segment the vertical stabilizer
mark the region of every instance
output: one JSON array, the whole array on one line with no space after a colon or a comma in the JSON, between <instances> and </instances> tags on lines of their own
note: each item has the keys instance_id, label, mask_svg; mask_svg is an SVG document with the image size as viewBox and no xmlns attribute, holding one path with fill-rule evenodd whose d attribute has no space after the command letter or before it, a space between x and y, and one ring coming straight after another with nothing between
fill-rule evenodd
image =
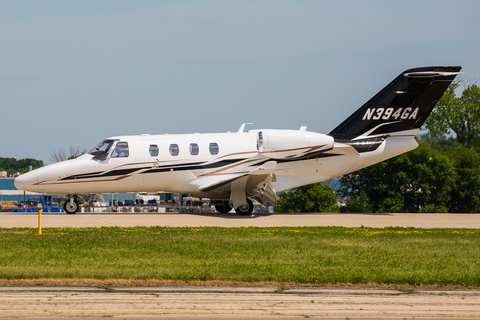
<instances>
[{"instance_id":1,"label":"vertical stabilizer","mask_svg":"<svg viewBox=\"0 0 480 320\"><path fill-rule=\"evenodd\" d=\"M402 73L331 132L329 134L337 140L347 141L364 139L375 140L380 137L399 135L415 135L423 124L445 91L462 68L458 66L435 66L410 69Z\"/></svg>"}]
</instances>

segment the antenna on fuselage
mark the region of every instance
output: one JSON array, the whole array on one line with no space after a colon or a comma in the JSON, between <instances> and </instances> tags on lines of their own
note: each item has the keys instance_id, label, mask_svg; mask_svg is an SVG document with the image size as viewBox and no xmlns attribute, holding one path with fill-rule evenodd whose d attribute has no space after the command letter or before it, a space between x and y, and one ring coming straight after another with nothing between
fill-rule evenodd
<instances>
[{"instance_id":1,"label":"antenna on fuselage","mask_svg":"<svg viewBox=\"0 0 480 320\"><path fill-rule=\"evenodd\" d=\"M241 133L245 131L244 130L245 126L249 124L254 124L252 123L243 123L240 127L238 131L237 132L237 133Z\"/></svg>"}]
</instances>

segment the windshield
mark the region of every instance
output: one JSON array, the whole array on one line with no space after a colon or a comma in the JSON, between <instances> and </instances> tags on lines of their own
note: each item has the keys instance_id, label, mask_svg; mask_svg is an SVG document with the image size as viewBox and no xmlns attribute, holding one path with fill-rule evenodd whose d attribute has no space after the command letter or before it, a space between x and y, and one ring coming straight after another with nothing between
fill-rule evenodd
<instances>
[{"instance_id":1,"label":"windshield","mask_svg":"<svg viewBox=\"0 0 480 320\"><path fill-rule=\"evenodd\" d=\"M107 155L110 150L113 144L114 144L114 140L104 140L101 142L90 151L89 150L89 154L94 155L94 156L103 150Z\"/></svg>"}]
</instances>

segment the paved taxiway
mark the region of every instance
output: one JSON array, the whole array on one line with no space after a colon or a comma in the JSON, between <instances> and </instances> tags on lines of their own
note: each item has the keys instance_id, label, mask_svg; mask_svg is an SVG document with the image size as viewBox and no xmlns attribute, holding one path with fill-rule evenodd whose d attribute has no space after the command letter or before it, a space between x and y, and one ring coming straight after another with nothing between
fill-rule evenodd
<instances>
[{"instance_id":1,"label":"paved taxiway","mask_svg":"<svg viewBox=\"0 0 480 320\"><path fill-rule=\"evenodd\" d=\"M234 287L107 287L0 287L0 318L31 318L52 317L56 318L111 317L126 319L137 317L165 317L175 319L205 318L230 319L292 318L344 318L348 317L409 319L416 318L478 318L480 314L480 292L469 290L454 291L442 290L424 290L368 289L296 288L282 290L277 288L259 287L242 288Z\"/></svg>"},{"instance_id":2,"label":"paved taxiway","mask_svg":"<svg viewBox=\"0 0 480 320\"><path fill-rule=\"evenodd\" d=\"M334 226L357 227L363 226L380 228L392 226L424 228L480 228L480 214L408 214L404 213L398 214L258 214L250 216L239 216L233 213L227 214L174 214L158 213L146 214L136 213L132 214L100 213L78 213L73 215L52 213L42 213L42 227L91 227L114 226L126 227L141 226L167 226L174 227L189 226L193 227L204 226L235 227L247 227L251 226L264 227L271 227L284 226L288 227L313 226ZM38 213L10 213L2 212L0 216L0 227L4 228L21 227L38 227Z\"/></svg>"}]
</instances>

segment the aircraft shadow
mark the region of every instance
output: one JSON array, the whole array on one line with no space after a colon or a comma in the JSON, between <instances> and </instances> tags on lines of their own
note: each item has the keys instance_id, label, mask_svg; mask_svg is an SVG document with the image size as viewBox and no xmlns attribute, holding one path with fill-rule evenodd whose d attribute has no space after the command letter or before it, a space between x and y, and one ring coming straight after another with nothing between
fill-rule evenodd
<instances>
[{"instance_id":1,"label":"aircraft shadow","mask_svg":"<svg viewBox=\"0 0 480 320\"><path fill-rule=\"evenodd\" d=\"M239 215L235 213L229 213L225 214L212 212L204 213L197 212L195 213L178 213L181 214L187 214L201 216L209 217L213 217L227 219L249 219L263 217L267 217L275 215L279 216L280 215L288 215L292 216L297 215L328 215L332 214L339 215L349 214L358 215L363 215L367 216L371 215L378 216L391 216L391 213L253 213L249 215Z\"/></svg>"},{"instance_id":2,"label":"aircraft shadow","mask_svg":"<svg viewBox=\"0 0 480 320\"><path fill-rule=\"evenodd\" d=\"M253 213L249 215L239 215L235 213L228 213L224 214L222 213L208 212L203 213L198 212L194 213L178 213L181 214L186 214L200 216L211 217L227 219L245 219L263 217L267 217L273 215L275 215L275 213Z\"/></svg>"}]
</instances>

